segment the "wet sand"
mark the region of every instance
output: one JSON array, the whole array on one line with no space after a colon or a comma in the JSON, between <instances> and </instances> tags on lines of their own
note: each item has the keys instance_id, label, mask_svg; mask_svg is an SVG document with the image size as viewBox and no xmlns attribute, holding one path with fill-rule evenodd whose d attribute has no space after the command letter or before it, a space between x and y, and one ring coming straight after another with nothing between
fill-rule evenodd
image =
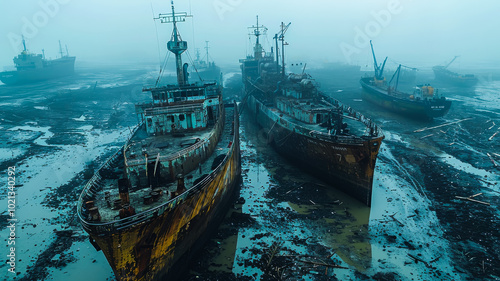
<instances>
[{"instance_id":1,"label":"wet sand","mask_svg":"<svg viewBox=\"0 0 500 281\"><path fill-rule=\"evenodd\" d=\"M484 79L473 89L463 89L440 85L439 90L454 101L449 114L429 123L415 122L363 102L357 76L332 79L323 71L311 72L322 85L322 89L374 119L386 133L377 164L371 210L316 178L302 172L268 146L264 134L247 114L243 112L241 125L243 173L239 199L228 213L226 219L193 262L184 280L498 280L500 275L499 218L499 170L494 164L500 165L499 134L490 141L490 137L500 129L500 81ZM62 280L89 280L89 272L94 280L114 280L113 274L102 253L95 251L76 219L75 205L82 187L101 163L123 143L136 121L134 103L147 100L149 95L141 92L142 86L152 79L154 71L145 66L135 68L85 69L75 78L25 87L0 86L1 103L0 170L15 165L17 183L16 214L19 220L16 230L16 274L7 280ZM5 223L7 200L4 188L0 191L1 217L0 232L6 246L9 233ZM226 94L241 94L240 75L230 74ZM491 204L487 205L459 199L454 196L468 197L480 193L475 199ZM455 124L419 132L415 131L467 119L472 119ZM419 76L432 82L432 73L423 71ZM7 272L7 263L1 263L0 270Z\"/></svg>"}]
</instances>

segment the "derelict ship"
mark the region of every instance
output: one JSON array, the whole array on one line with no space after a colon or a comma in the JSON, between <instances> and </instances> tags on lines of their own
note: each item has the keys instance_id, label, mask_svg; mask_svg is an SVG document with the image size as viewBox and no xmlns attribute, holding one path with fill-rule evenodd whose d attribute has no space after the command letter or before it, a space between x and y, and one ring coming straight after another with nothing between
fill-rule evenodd
<instances>
[{"instance_id":1,"label":"derelict ship","mask_svg":"<svg viewBox=\"0 0 500 281\"><path fill-rule=\"evenodd\" d=\"M209 57L209 48L208 41L206 41L205 51L206 49L205 59L201 58L199 51L197 50L195 59L193 63L193 67L200 81L215 80L221 82L221 71L220 67L216 65L214 61L210 61Z\"/></svg>"},{"instance_id":2,"label":"derelict ship","mask_svg":"<svg viewBox=\"0 0 500 281\"><path fill-rule=\"evenodd\" d=\"M318 175L336 187L367 205L371 205L373 175L379 149L384 136L373 122L351 108L320 92L314 80L306 73L285 75L284 58L280 68L278 53L275 61L273 52L265 53L259 39L265 27L259 26L257 17L257 26L250 27L256 39L253 56L240 60L246 95L243 101L267 134L268 141L279 153L303 166L311 172ZM282 42L282 55L284 48L284 35L289 26L282 24L280 34L276 34L274 38L278 47L278 41Z\"/></svg>"},{"instance_id":3,"label":"derelict ship","mask_svg":"<svg viewBox=\"0 0 500 281\"><path fill-rule=\"evenodd\" d=\"M378 65L372 43L370 41L374 62L375 73L374 77L367 77L361 78L360 83L363 88L363 99L373 103L389 110L409 117L427 120L444 116L449 110L451 106L451 101L440 95L437 90L429 85L425 85L417 86L412 94L402 92L397 90L398 83L401 67L400 65L388 84L383 75L383 72L387 57L381 66ZM396 77L395 87L389 86L395 77Z\"/></svg>"},{"instance_id":4,"label":"derelict ship","mask_svg":"<svg viewBox=\"0 0 500 281\"><path fill-rule=\"evenodd\" d=\"M455 56L446 66L433 66L433 70L436 79L453 85L467 87L471 87L475 85L478 81L476 77L472 74L464 74L464 75L453 72L447 69L456 59L459 56Z\"/></svg>"},{"instance_id":5,"label":"derelict ship","mask_svg":"<svg viewBox=\"0 0 500 281\"><path fill-rule=\"evenodd\" d=\"M178 84L144 89L152 94L153 102L136 105L136 110L142 121L134 130L132 135L123 147L112 156L95 174L85 187L79 199L77 210L80 221L96 249L103 251L118 280L161 280L178 277L189 259L202 244L210 232L224 217L241 174L240 160L238 111L236 105L230 106L223 104L220 85L213 83L189 84L187 80L187 64L183 65L181 55L187 48L187 42L182 40L177 29L177 22L185 19L187 13L175 13L172 2L172 14L161 14L158 18L164 23L173 23L173 35L167 46L169 51L175 54Z\"/></svg>"},{"instance_id":6,"label":"derelict ship","mask_svg":"<svg viewBox=\"0 0 500 281\"><path fill-rule=\"evenodd\" d=\"M44 54L37 54L29 53L27 50L25 41L23 36L23 44L24 50L17 56L13 60L17 71L8 71L0 72L0 81L9 85L30 83L52 79L68 76L74 74L74 65L76 57L70 57L66 47L66 54L63 53L60 41L59 40L60 54L61 57L53 60L46 60Z\"/></svg>"}]
</instances>

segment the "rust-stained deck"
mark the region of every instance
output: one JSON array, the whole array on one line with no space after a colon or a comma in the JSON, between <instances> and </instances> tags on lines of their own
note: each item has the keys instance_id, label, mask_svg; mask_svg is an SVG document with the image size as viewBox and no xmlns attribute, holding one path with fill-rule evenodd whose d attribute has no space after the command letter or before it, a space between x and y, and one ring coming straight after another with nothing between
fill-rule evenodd
<instances>
[{"instance_id":1,"label":"rust-stained deck","mask_svg":"<svg viewBox=\"0 0 500 281\"><path fill-rule=\"evenodd\" d=\"M174 155L182 150L188 150L194 147L214 133L215 127L211 125L211 129L200 131L183 132L184 135L180 137L171 135L153 136L148 137L146 133L139 128L127 144L125 144L127 158L139 161L144 165L146 163L144 153L152 156L148 159L148 163L155 162L158 152L162 156ZM119 213L123 206L120 200L118 185L118 180L127 176L124 172L125 163L130 164L130 160L125 162L123 156L123 148L116 155L118 159L113 167L109 167L102 171L99 179L90 190L97 189L93 196L94 205L98 208L101 219L98 223L103 224L115 221L120 219ZM176 197L182 195L177 192L177 181L172 181L166 182L159 186L153 188L149 187L138 188L133 180L132 186L129 192L130 201L129 205L135 209L135 213L139 214L158 207L170 201L174 201ZM220 155L224 155L228 153L233 136L232 128L233 113L233 109L229 108L225 114L224 127L219 140L213 153L198 165L198 168L194 169L183 175L185 188L188 190L195 184L195 181L201 179L212 171L212 165L216 157ZM159 190L162 194L158 200L147 204L144 203L144 198ZM137 157L131 157L134 153L141 156ZM88 222L94 222L89 219Z\"/></svg>"},{"instance_id":2,"label":"rust-stained deck","mask_svg":"<svg viewBox=\"0 0 500 281\"><path fill-rule=\"evenodd\" d=\"M212 132L213 126L209 126L206 130L200 131L192 131L182 132L182 135L178 133L175 137L171 134L148 137L146 131L142 128L135 134L126 147L126 153L127 165L130 166L137 165L145 163L147 154L148 160L155 159L160 155L161 158L168 158L169 156L173 156L177 154L182 150L187 148L201 141L206 141Z\"/></svg>"},{"instance_id":3,"label":"rust-stained deck","mask_svg":"<svg viewBox=\"0 0 500 281\"><path fill-rule=\"evenodd\" d=\"M341 111L343 115L342 121L348 125L349 133L345 135L361 137L362 136L370 136L370 131L363 119L366 119L360 115L355 117L351 116L353 114L349 112L349 107L342 106ZM317 123L312 123L304 122L296 118L296 116L291 116L290 113L280 111L279 109L273 106L269 106L268 108L281 119L287 122L311 131L322 134L330 134L327 128ZM313 114L314 111L329 111L332 109L332 105L325 102L312 102L306 99L301 99L293 102L295 108L299 108L308 114ZM356 115L355 111L354 115Z\"/></svg>"}]
</instances>

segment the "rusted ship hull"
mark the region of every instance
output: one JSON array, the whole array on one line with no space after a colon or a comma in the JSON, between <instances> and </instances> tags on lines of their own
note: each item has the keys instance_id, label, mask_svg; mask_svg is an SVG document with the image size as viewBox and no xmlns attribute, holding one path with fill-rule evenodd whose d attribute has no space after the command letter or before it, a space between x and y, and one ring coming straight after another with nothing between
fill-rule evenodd
<instances>
[{"instance_id":1,"label":"rusted ship hull","mask_svg":"<svg viewBox=\"0 0 500 281\"><path fill-rule=\"evenodd\" d=\"M233 128L234 135L230 144L231 148L220 165L199 183L174 199L148 212L107 224L95 224L83 222L84 229L90 234L93 241L104 253L115 274L117 280L158 280L171 280L182 274L182 267L188 265L184 262L190 257L209 235L210 231L217 226L224 216L241 176L239 142L239 123L237 109L235 108Z\"/></svg>"},{"instance_id":2,"label":"rusted ship hull","mask_svg":"<svg viewBox=\"0 0 500 281\"><path fill-rule=\"evenodd\" d=\"M386 91L375 86L370 85L370 78L361 78L360 83L364 90L363 93L363 99L394 112L410 117L426 120L444 116L449 110L451 106L451 101L444 99L414 101L398 98L388 95Z\"/></svg>"},{"instance_id":3,"label":"rusted ship hull","mask_svg":"<svg viewBox=\"0 0 500 281\"><path fill-rule=\"evenodd\" d=\"M457 73L448 70L441 66L436 66L432 68L435 75L436 80L438 80L447 83L451 85L462 87L472 87L476 85L478 81L478 79L473 75L461 75Z\"/></svg>"},{"instance_id":4,"label":"rusted ship hull","mask_svg":"<svg viewBox=\"0 0 500 281\"><path fill-rule=\"evenodd\" d=\"M289 122L280 118L280 113L270 109L253 96L249 94L248 101L248 108L254 115L258 124L264 129L268 141L280 154L296 163L311 173L321 178L335 187L371 207L373 176L378 152L383 137L360 139L354 142L352 138L339 136L335 139L328 139L323 136L315 135L308 131L303 131Z\"/></svg>"},{"instance_id":5,"label":"rusted ship hull","mask_svg":"<svg viewBox=\"0 0 500 281\"><path fill-rule=\"evenodd\" d=\"M74 74L74 69L75 57L66 57L51 61L51 63L42 68L36 68L28 70L8 71L4 72L0 72L0 79L4 84L11 85L30 83L33 83L46 80L54 79L62 77L69 76Z\"/></svg>"}]
</instances>

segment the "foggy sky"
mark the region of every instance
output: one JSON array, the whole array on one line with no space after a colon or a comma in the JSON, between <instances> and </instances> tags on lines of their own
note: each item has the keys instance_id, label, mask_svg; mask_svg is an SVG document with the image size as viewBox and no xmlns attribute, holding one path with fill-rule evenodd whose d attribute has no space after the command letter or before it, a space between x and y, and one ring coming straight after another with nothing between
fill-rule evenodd
<instances>
[{"instance_id":1,"label":"foggy sky","mask_svg":"<svg viewBox=\"0 0 500 281\"><path fill-rule=\"evenodd\" d=\"M182 36L188 43L190 54L194 56L196 48L203 48L206 41L210 41L210 55L218 64L238 66L238 60L250 52L250 42L247 27L255 24L257 14L260 22L268 28L268 35L261 38L267 50L274 46L273 37L279 30L280 22L292 23L286 34L286 41L290 44L286 50L286 58L289 63L298 62L319 63L336 61L361 65L371 64L372 58L368 40L372 38L379 61L386 56L400 63L418 67L444 64L456 55L460 55L459 63L455 67L468 66L487 62L500 63L500 39L498 31L500 24L500 1L494 0L471 1L443 0L438 1L426 0L319 0L315 1L281 0L270 1L258 0L176 0L176 11L191 13L194 17L179 25ZM29 51L40 54L43 48L47 57L55 58L58 54L58 39L68 46L70 54L77 56L77 69L79 62L107 64L128 64L145 63L156 64L165 56L166 42L171 36L172 24L161 24L152 19L160 13L171 13L170 1L148 0L101 1L95 0L32 0L14 1L0 0L0 71L6 66L13 66L12 58L21 51L21 46L17 44L20 34L24 31Z\"/></svg>"}]
</instances>

